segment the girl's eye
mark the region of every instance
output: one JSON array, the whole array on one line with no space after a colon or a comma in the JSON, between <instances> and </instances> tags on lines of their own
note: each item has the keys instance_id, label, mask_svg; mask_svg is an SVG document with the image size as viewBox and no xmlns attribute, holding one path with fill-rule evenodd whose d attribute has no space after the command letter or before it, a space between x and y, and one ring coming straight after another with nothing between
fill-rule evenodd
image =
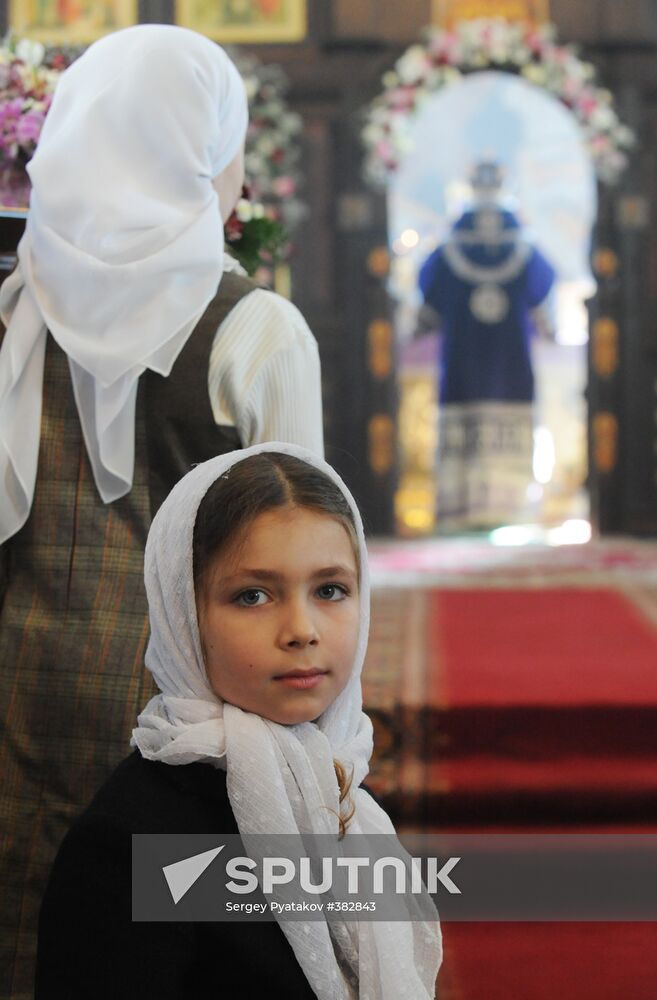
<instances>
[{"instance_id":1,"label":"girl's eye","mask_svg":"<svg viewBox=\"0 0 657 1000\"><path fill-rule=\"evenodd\" d=\"M318 588L317 594L322 600L333 601L339 601L344 599L348 593L345 587L337 584L325 584Z\"/></svg>"},{"instance_id":2,"label":"girl's eye","mask_svg":"<svg viewBox=\"0 0 657 1000\"><path fill-rule=\"evenodd\" d=\"M264 591L253 588L241 592L235 599L235 601L239 606L246 607L255 607L265 603L267 599L267 596Z\"/></svg>"}]
</instances>

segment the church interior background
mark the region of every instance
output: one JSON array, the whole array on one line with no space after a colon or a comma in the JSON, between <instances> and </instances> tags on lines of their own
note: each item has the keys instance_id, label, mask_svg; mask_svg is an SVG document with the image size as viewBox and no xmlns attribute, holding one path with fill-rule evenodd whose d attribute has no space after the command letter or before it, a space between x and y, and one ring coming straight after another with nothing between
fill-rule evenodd
<instances>
[{"instance_id":1,"label":"church interior background","mask_svg":"<svg viewBox=\"0 0 657 1000\"><path fill-rule=\"evenodd\" d=\"M657 6L653 0L275 0L229 0L225 3L109 0L69 3L3 0L3 24L23 40L23 60L42 60L39 43L49 48L53 73L95 36L138 20L187 24L233 47L259 111L247 165L256 194L291 230L290 254L260 275L297 303L318 340L322 362L327 457L344 476L362 507L370 539L373 587L372 639L364 677L364 699L375 725L376 754L370 783L403 831L542 831L654 833L657 822L657 331ZM448 464L441 442L440 362L446 358L445 316L426 313L418 283L422 265L436 248L462 241L451 256L465 263L475 238L457 224L477 201L476 169L483 164L500 168L495 207L518 228L508 240L523 265L538 248L554 277L529 319L535 387L523 503L488 519L441 521ZM657 956L650 922L452 923L445 925L445 960L439 982L440 1000L622 1000L653 1000L657 993ZM9 270L25 216L19 152L3 145L2 267ZM492 330L511 309L510 273L497 261L486 276L481 263L468 265L483 328Z\"/></svg>"},{"instance_id":2,"label":"church interior background","mask_svg":"<svg viewBox=\"0 0 657 1000\"><path fill-rule=\"evenodd\" d=\"M302 133L287 140L301 151L294 198L286 188L290 170L270 198L284 214L298 252L288 259L293 297L317 332L323 363L328 457L350 478L374 534L426 535L441 529L437 452L436 341L413 339L419 257L438 243L468 197L468 174L476 157L496 156L506 171L505 201L516 209L527 234L559 267L551 297L554 326L551 337L533 336L532 351L536 374L533 480L523 523L550 530L568 521L592 522L594 531L654 534L657 496L654 407L655 363L649 324L656 287L649 264L655 252L651 238L654 14L650 4L633 0L620 11L607 0L584 0L572 11L563 0L487 3L414 0L401 13L383 0L307 4L301 0L225 3L210 24L206 7L151 0L138 7L127 0L72 5L15 0L2 5L4 26L69 58L74 49L109 29L139 20L187 22L238 48L243 58L284 73L290 112L300 115ZM254 152L256 178L267 157ZM473 28L491 17L492 30ZM278 287L288 287L281 268Z\"/></svg>"}]
</instances>

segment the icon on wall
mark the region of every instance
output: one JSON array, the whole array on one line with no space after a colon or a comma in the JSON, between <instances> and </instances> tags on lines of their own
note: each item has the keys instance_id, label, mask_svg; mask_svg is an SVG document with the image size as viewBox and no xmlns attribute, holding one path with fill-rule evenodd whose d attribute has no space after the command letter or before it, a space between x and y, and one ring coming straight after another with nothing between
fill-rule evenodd
<instances>
[{"instance_id":1,"label":"icon on wall","mask_svg":"<svg viewBox=\"0 0 657 1000\"><path fill-rule=\"evenodd\" d=\"M138 0L9 0L9 24L12 31L20 37L33 39L46 45L59 46L72 46L90 43L106 34L138 23Z\"/></svg>"},{"instance_id":2,"label":"icon on wall","mask_svg":"<svg viewBox=\"0 0 657 1000\"><path fill-rule=\"evenodd\" d=\"M193 29L223 43L264 43L297 42L304 39L307 31L306 0L175 0L175 20L177 24Z\"/></svg>"},{"instance_id":3,"label":"icon on wall","mask_svg":"<svg viewBox=\"0 0 657 1000\"><path fill-rule=\"evenodd\" d=\"M519 21L539 24L549 22L549 0L433 0L433 23L451 27L455 22L479 19L500 18L509 21Z\"/></svg>"}]
</instances>

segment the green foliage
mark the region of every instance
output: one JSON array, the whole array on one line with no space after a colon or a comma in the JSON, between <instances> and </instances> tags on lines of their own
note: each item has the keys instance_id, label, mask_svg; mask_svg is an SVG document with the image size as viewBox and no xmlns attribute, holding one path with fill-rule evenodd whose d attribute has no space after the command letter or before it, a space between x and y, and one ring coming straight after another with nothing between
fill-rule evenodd
<instances>
[{"instance_id":1,"label":"green foliage","mask_svg":"<svg viewBox=\"0 0 657 1000\"><path fill-rule=\"evenodd\" d=\"M287 236L282 226L278 221L265 217L251 219L240 224L241 233L227 236L227 248L237 259L250 276L262 267L272 270L283 256L283 251L287 244Z\"/></svg>"}]
</instances>

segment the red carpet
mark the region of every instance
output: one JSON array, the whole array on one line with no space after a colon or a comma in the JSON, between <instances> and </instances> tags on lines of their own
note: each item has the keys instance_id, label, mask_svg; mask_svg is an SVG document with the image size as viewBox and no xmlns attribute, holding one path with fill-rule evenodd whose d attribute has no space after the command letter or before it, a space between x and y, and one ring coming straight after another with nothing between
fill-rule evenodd
<instances>
[{"instance_id":1,"label":"red carpet","mask_svg":"<svg viewBox=\"0 0 657 1000\"><path fill-rule=\"evenodd\" d=\"M623 596L606 589L555 588L532 591L526 589L445 591L433 593L430 614L430 644L434 658L429 670L443 675L442 687L443 707L483 705L488 707L499 706L635 706L657 705L657 632Z\"/></svg>"},{"instance_id":2,"label":"red carpet","mask_svg":"<svg viewBox=\"0 0 657 1000\"><path fill-rule=\"evenodd\" d=\"M646 613L625 594L608 589L563 587L534 589L387 590L376 593L372 645L365 672L365 700L377 730L377 759L372 785L403 825L424 827L450 823L553 823L657 820L657 630Z\"/></svg>"},{"instance_id":3,"label":"red carpet","mask_svg":"<svg viewBox=\"0 0 657 1000\"><path fill-rule=\"evenodd\" d=\"M402 829L537 829L592 830L599 824L641 832L657 824L657 623L654 582L605 581L609 586L600 589L598 574L570 585L545 586L546 580L499 578L489 588L469 573L455 587L379 589L374 592L372 640L364 675L365 704L374 718L376 747L371 783ZM439 1000L655 1000L657 996L657 926L649 923L451 923L444 925L445 959L439 979Z\"/></svg>"},{"instance_id":4,"label":"red carpet","mask_svg":"<svg viewBox=\"0 0 657 1000\"><path fill-rule=\"evenodd\" d=\"M438 981L438 1000L654 1000L657 995L657 931L654 924L567 923L481 924L452 923L443 926L445 959Z\"/></svg>"}]
</instances>

